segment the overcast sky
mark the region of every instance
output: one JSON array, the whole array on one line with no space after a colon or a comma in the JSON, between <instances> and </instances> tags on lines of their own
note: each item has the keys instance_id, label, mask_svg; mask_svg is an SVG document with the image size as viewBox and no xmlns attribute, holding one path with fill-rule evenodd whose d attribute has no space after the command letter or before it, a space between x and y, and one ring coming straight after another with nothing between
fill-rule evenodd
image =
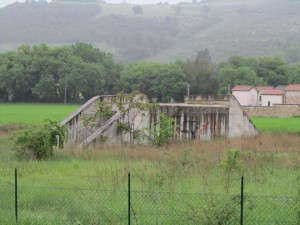
<instances>
[{"instance_id":1,"label":"overcast sky","mask_svg":"<svg viewBox=\"0 0 300 225\"><path fill-rule=\"evenodd\" d=\"M187 2L191 2L191 0L125 0L125 2L132 4L155 4L159 2L168 2L170 4L176 4L180 2L187 1ZM0 0L0 8L18 1L19 2L24 2L27 0ZM116 4L124 2L124 0L104 0L105 2L110 3L116 3ZM49 1L51 0L47 0Z\"/></svg>"}]
</instances>

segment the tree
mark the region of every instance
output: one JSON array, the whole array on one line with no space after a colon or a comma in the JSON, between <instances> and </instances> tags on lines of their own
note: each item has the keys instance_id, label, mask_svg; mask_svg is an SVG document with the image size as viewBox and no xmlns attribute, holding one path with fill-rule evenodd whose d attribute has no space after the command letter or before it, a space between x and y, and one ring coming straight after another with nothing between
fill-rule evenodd
<instances>
[{"instance_id":1,"label":"tree","mask_svg":"<svg viewBox=\"0 0 300 225\"><path fill-rule=\"evenodd\" d=\"M143 14L143 10L142 6L138 5L134 6L133 5L132 9L135 15L142 15Z\"/></svg>"},{"instance_id":2,"label":"tree","mask_svg":"<svg viewBox=\"0 0 300 225\"><path fill-rule=\"evenodd\" d=\"M95 95L116 93L117 89L117 83L119 79L122 66L114 63L113 55L102 52L98 49L94 48L89 44L81 43L77 43L70 46L49 47L45 44L29 46L30 45L22 45L15 51L0 54L0 87L1 99L4 101L12 101L16 102L20 101L27 102L39 101L48 102L79 101L86 100Z\"/></svg>"},{"instance_id":3,"label":"tree","mask_svg":"<svg viewBox=\"0 0 300 225\"><path fill-rule=\"evenodd\" d=\"M138 90L146 95L150 99L156 98L158 101L162 101L167 102L173 99L173 100L178 101L182 100L187 86L182 66L178 62L166 64L162 64L150 62L138 62L132 64L125 68L121 76L119 84L120 89L126 93Z\"/></svg>"},{"instance_id":4,"label":"tree","mask_svg":"<svg viewBox=\"0 0 300 225\"><path fill-rule=\"evenodd\" d=\"M150 62L140 61L129 65L129 66L122 71L120 79L118 84L119 88L119 90L123 91L125 93L129 93L134 91L137 90L144 94L151 100L154 96L153 92L151 89L152 85L152 81L158 77L160 65L156 63Z\"/></svg>"},{"instance_id":5,"label":"tree","mask_svg":"<svg viewBox=\"0 0 300 225\"><path fill-rule=\"evenodd\" d=\"M232 87L236 85L249 85L262 86L266 84L263 80L262 78L256 76L256 75L255 71L248 67L243 66L243 67L234 68L228 65L227 65L221 69L220 70L218 74L219 89L219 93L226 94L228 90L228 84Z\"/></svg>"},{"instance_id":6,"label":"tree","mask_svg":"<svg viewBox=\"0 0 300 225\"><path fill-rule=\"evenodd\" d=\"M273 56L275 57L266 57L258 58L257 61L257 65L255 69L257 76L263 78L267 85L275 86L279 84L286 84L288 80L288 66L286 62L281 58L277 56Z\"/></svg>"},{"instance_id":7,"label":"tree","mask_svg":"<svg viewBox=\"0 0 300 225\"><path fill-rule=\"evenodd\" d=\"M190 88L190 93L195 95L200 94L212 94L217 93L218 88L217 77L217 68L216 66L211 60L208 49L199 52L195 60L187 60L184 66L185 70L186 78L189 84Z\"/></svg>"},{"instance_id":8,"label":"tree","mask_svg":"<svg viewBox=\"0 0 300 225\"><path fill-rule=\"evenodd\" d=\"M53 76L50 75L50 76L45 75L41 77L34 87L32 91L34 95L35 95L43 101L49 102L53 101L54 95L55 97L58 93L57 94L56 82L53 77Z\"/></svg>"},{"instance_id":9,"label":"tree","mask_svg":"<svg viewBox=\"0 0 300 225\"><path fill-rule=\"evenodd\" d=\"M123 93L118 93L113 103L116 104L123 118L125 118L123 122L119 122L117 126L118 132L128 133L129 135L130 144L134 144L136 140L138 140L144 137L143 130L140 129L140 126L146 117L149 116L151 110L153 110L157 107L156 104L149 102L146 96L138 91L135 91L127 95Z\"/></svg>"},{"instance_id":10,"label":"tree","mask_svg":"<svg viewBox=\"0 0 300 225\"><path fill-rule=\"evenodd\" d=\"M300 84L300 63L297 64L292 66L291 67L289 70L288 83L291 84Z\"/></svg>"},{"instance_id":11,"label":"tree","mask_svg":"<svg viewBox=\"0 0 300 225\"><path fill-rule=\"evenodd\" d=\"M182 101L183 101L184 94L186 93L187 84L184 73L183 68L180 63L181 62L174 62L176 63L171 63L163 65L160 65L158 76L151 81L151 91L153 91L153 95L159 102Z\"/></svg>"},{"instance_id":12,"label":"tree","mask_svg":"<svg viewBox=\"0 0 300 225\"><path fill-rule=\"evenodd\" d=\"M286 62L282 58L275 56L257 58L238 56L231 56L228 61L220 64L218 74L218 79L220 87L219 92L222 93L226 93L227 87L229 85L245 84L252 85L264 85L275 86L281 84L285 84L288 82L289 72L289 68Z\"/></svg>"}]
</instances>

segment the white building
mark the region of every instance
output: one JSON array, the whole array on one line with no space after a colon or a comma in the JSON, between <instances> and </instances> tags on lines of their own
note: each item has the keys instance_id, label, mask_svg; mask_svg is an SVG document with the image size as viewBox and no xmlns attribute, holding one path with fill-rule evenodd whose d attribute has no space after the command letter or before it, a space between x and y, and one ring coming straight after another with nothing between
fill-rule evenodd
<instances>
[{"instance_id":1,"label":"white building","mask_svg":"<svg viewBox=\"0 0 300 225\"><path fill-rule=\"evenodd\" d=\"M257 106L258 93L254 86L241 85L237 85L239 86L235 86L232 90L232 93L242 106Z\"/></svg>"},{"instance_id":2,"label":"white building","mask_svg":"<svg viewBox=\"0 0 300 225\"><path fill-rule=\"evenodd\" d=\"M260 94L261 106L273 106L275 104L284 104L284 92L283 90L271 89L265 89L267 90L263 90Z\"/></svg>"}]
</instances>

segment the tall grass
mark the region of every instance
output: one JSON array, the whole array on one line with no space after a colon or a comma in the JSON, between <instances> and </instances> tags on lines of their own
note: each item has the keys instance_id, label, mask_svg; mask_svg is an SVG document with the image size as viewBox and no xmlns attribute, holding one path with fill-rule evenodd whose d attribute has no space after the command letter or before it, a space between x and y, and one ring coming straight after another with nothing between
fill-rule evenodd
<instances>
[{"instance_id":1,"label":"tall grass","mask_svg":"<svg viewBox=\"0 0 300 225\"><path fill-rule=\"evenodd\" d=\"M238 224L239 210L240 175L244 175L246 184L245 188L247 217L248 224L261 224L272 223L295 224L296 219L295 208L299 182L299 167L300 163L299 152L300 140L297 135L279 134L265 134L252 138L219 139L208 142L179 142L160 148L155 148L151 146L109 147L102 145L87 149L80 149L69 145L63 150L56 150L54 158L46 161L38 161L14 160L12 156L9 163L1 163L0 183L2 194L2 202L9 202L13 205L14 195L14 167L18 168L20 205L19 210L20 224L124 224L127 220L127 174L131 171L132 205L134 224L216 224L221 221L231 224ZM0 205L6 216L0 214L0 222L12 224L14 215L12 206ZM228 170L228 150L239 152L240 157L236 159L237 165ZM229 176L230 183L226 182Z\"/></svg>"}]
</instances>

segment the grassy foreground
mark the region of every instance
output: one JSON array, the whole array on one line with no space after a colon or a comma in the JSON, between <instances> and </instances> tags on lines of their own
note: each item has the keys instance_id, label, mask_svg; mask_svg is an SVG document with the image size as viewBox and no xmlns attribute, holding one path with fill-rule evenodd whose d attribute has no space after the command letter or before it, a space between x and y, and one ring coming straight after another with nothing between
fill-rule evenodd
<instances>
[{"instance_id":1,"label":"grassy foreground","mask_svg":"<svg viewBox=\"0 0 300 225\"><path fill-rule=\"evenodd\" d=\"M161 148L154 148L150 146L142 146L110 148L103 146L83 150L69 146L63 150L56 150L54 159L45 161L36 161L16 160L12 152L11 143L7 140L0 141L0 155L2 160L0 173L1 185L0 224L14 224L14 167L18 168L19 224L127 224L128 172L131 172L131 211L135 218L133 224L238 224L239 214L240 176L245 175L245 224L298 224L298 206L300 151L299 153L300 140L299 136L283 134L264 134L255 138L243 139L222 139L206 142L177 143Z\"/></svg>"}]
</instances>

